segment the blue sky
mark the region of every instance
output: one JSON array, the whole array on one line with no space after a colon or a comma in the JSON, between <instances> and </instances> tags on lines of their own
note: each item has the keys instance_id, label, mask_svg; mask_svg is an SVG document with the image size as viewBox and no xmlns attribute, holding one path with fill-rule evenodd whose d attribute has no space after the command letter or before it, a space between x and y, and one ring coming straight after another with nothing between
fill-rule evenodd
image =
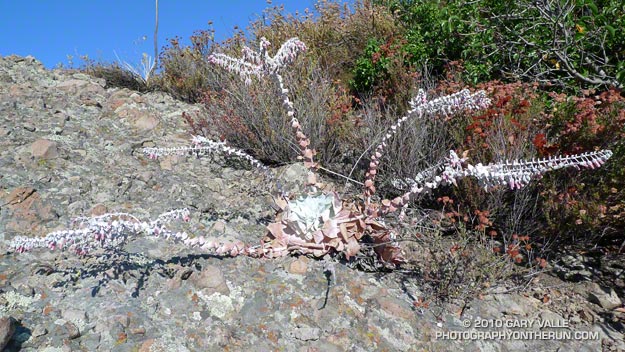
<instances>
[{"instance_id":1,"label":"blue sky","mask_svg":"<svg viewBox=\"0 0 625 352\"><path fill-rule=\"evenodd\" d=\"M78 56L88 55L91 59L110 62L117 61L115 53L123 60L132 63L140 62L142 52L153 55L153 37L155 17L155 0L38 0L32 1L10 0L0 0L0 56L15 54L23 56L32 55L43 63L46 67L51 68L60 63L68 65L68 55L74 56L74 65L79 64ZM186 44L194 30L208 29L208 22L212 20L218 41L222 40L232 35L234 25L245 28L250 21L258 17L266 7L275 5L284 4L286 12L293 13L298 9L301 13L306 8L313 9L315 0L274 0L270 6L263 0L159 0L159 28L158 37L159 51L166 42L166 38L181 37Z\"/></svg>"}]
</instances>

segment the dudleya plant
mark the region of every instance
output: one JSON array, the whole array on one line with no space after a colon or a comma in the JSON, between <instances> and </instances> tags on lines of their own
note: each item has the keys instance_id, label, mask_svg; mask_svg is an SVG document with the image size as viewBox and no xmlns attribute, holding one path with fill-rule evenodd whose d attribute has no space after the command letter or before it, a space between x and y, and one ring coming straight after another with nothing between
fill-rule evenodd
<instances>
[{"instance_id":1,"label":"dudleya plant","mask_svg":"<svg viewBox=\"0 0 625 352\"><path fill-rule=\"evenodd\" d=\"M322 229L323 225L329 219L334 218L341 208L340 202L335 202L336 199L333 194L322 194L315 195L301 196L290 202L286 214L286 218L290 223L295 225L298 232L308 240L313 238L313 233Z\"/></svg>"},{"instance_id":2,"label":"dudleya plant","mask_svg":"<svg viewBox=\"0 0 625 352\"><path fill-rule=\"evenodd\" d=\"M280 195L274 199L280 210L259 244L252 246L241 241L230 242L206 238L202 236L191 238L186 234L167 231L161 224L164 219L187 217L187 210L174 211L154 222L142 222L134 218L117 223L118 228L109 235L102 235L102 227L96 219L82 223L82 229L63 232L63 242L78 243L79 254L97 246L121 246L130 235L137 235L141 232L175 239L189 246L210 250L222 255L242 255L271 258L297 253L319 257L329 254L342 254L348 259L358 254L364 245L370 246L382 262L394 265L406 261L396 240L397 231L384 220L387 215L401 209L400 218L414 195L430 191L442 185L455 185L459 178L474 177L485 188L506 186L513 190L521 188L546 172L566 167L593 168L601 166L613 153L608 150L529 161L509 161L485 165L468 163L467 155L458 156L453 149L446 158L438 164L417 174L413 179L396 180L395 184L405 189L405 193L391 200L384 199L377 203L373 199L376 191L375 182L380 161L388 142L408 120L419 118L449 117L456 114L485 108L491 103L483 91L471 93L467 90L430 100L422 89L410 103L410 110L393 124L372 152L364 183L364 201L341 199L337 193L317 181L318 164L314 160L315 152L298 119L280 72L307 48L299 39L293 38L284 43L273 57L269 55L270 43L262 37L258 53L244 46L242 58L233 58L219 53L207 58L210 62L238 75L248 84L254 78L268 78L276 82L278 95L284 106L300 151L300 157L308 171L305 182L306 191L301 194L287 195L276 181L273 171L245 152L229 146L224 142L217 142L195 135L192 147L146 148L142 151L151 158L172 154L188 154L222 153L244 159L263 173L271 183L277 186ZM55 249L59 233L53 233L42 239L16 238L12 244L15 251L24 251L43 245ZM368 243L362 243L365 235Z\"/></svg>"}]
</instances>

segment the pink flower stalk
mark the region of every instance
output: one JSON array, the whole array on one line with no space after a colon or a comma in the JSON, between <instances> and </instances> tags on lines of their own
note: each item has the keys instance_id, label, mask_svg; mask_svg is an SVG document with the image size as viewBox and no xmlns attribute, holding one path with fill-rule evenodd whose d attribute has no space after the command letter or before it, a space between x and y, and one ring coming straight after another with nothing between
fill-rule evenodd
<instances>
[{"instance_id":1,"label":"pink flower stalk","mask_svg":"<svg viewBox=\"0 0 625 352\"><path fill-rule=\"evenodd\" d=\"M512 190L517 190L525 186L534 179L540 177L547 172L569 167L594 169L604 164L612 155L612 150L603 150L567 156L557 156L529 161L508 161L484 165L480 163L473 165L466 162L466 158L461 158L452 150L449 157L445 159L445 163L420 173L413 179L393 182L401 188L410 185L410 190L403 195L392 200L383 200L382 205L376 214L378 217L407 205L413 195L429 191L441 185L457 184L457 180L466 177L475 177L484 189L500 186L508 187Z\"/></svg>"},{"instance_id":2,"label":"pink flower stalk","mask_svg":"<svg viewBox=\"0 0 625 352\"><path fill-rule=\"evenodd\" d=\"M169 155L184 155L188 153L193 153L197 155L203 155L215 153L221 153L238 157L248 162L254 167L261 171L268 180L275 183L278 189L281 193L283 192L280 184L276 181L274 176L270 169L252 156L239 149L228 146L225 142L216 142L201 136L194 136L192 139L193 146L189 147L179 147L159 148L147 147L141 151L151 159L156 159L159 157Z\"/></svg>"},{"instance_id":3,"label":"pink flower stalk","mask_svg":"<svg viewBox=\"0 0 625 352\"><path fill-rule=\"evenodd\" d=\"M130 236L137 236L142 233L168 238L186 238L186 233L175 233L167 229L164 224L179 219L189 221L189 212L187 208L169 211L158 216L156 220L141 221L131 214L123 213L110 213L94 217L85 217L77 218L72 223L80 229L54 231L41 238L34 238L22 236L15 237L9 244L11 250L18 253L22 253L36 248L63 249L71 250L82 256L99 247L106 249L118 248L124 245Z\"/></svg>"},{"instance_id":4,"label":"pink flower stalk","mask_svg":"<svg viewBox=\"0 0 625 352\"><path fill-rule=\"evenodd\" d=\"M284 43L273 57L270 57L267 50L271 45L263 36L259 46L259 52L256 52L246 46L242 48L243 58L233 58L221 53L217 53L209 55L208 60L210 63L218 65L233 73L239 74L246 83L251 83L251 76L259 77L263 75L271 75L276 73L292 63L300 52L304 52L307 49L304 43L297 38L291 38Z\"/></svg>"},{"instance_id":5,"label":"pink flower stalk","mask_svg":"<svg viewBox=\"0 0 625 352\"><path fill-rule=\"evenodd\" d=\"M238 59L219 53L210 55L208 59L211 63L224 67L228 71L239 74L246 84L251 83L251 77L270 76L278 85L278 92L285 108L287 111L287 115L291 120L291 124L300 152L300 158L303 159L305 167L309 170L307 178L306 184L314 188L317 181L315 172L318 165L314 162L313 158L316 153L314 150L309 148L310 144L310 139L302 132L301 125L296 117L296 112L288 95L289 91L284 84L280 71L293 62L299 53L307 50L306 45L297 38L292 38L288 40L281 46L276 54L272 58L268 53L268 49L272 44L263 37L260 41L259 52L255 52L251 49L247 47L242 48L243 58Z\"/></svg>"},{"instance_id":6,"label":"pink flower stalk","mask_svg":"<svg viewBox=\"0 0 625 352\"><path fill-rule=\"evenodd\" d=\"M477 110L485 108L490 105L490 99L487 98L484 91L479 91L472 94L466 89L456 93L440 97L428 102L426 94L423 90L419 90L417 96L410 101L411 109L391 127L383 137L379 145L374 149L364 183L366 202L366 207L369 206L371 197L375 192L375 178L380 161L388 140L397 133L402 124L411 118L421 118L427 116L452 115L467 110Z\"/></svg>"},{"instance_id":7,"label":"pink flower stalk","mask_svg":"<svg viewBox=\"0 0 625 352\"><path fill-rule=\"evenodd\" d=\"M485 189L502 185L510 187L512 190L521 188L527 185L531 180L540 176L549 171L570 167L595 169L603 165L612 155L612 151L608 150L599 150L601 151L591 152L567 156L552 156L542 159L534 159L530 161L515 160L486 165L478 164L474 166L469 164L464 168L455 173L449 175L450 179L454 177L458 178L470 176L476 178Z\"/></svg>"}]
</instances>

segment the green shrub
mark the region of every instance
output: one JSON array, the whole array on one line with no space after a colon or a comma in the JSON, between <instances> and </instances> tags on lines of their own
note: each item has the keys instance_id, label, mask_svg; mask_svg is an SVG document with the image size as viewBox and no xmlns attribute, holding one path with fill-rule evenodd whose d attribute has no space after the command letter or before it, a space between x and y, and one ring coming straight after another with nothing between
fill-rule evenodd
<instances>
[{"instance_id":1,"label":"green shrub","mask_svg":"<svg viewBox=\"0 0 625 352\"><path fill-rule=\"evenodd\" d=\"M515 2L483 1L393 0L382 0L375 3L387 6L405 29L406 49L414 63L428 62L434 69L436 74L443 74L446 63L463 59L466 70L463 74L465 81L473 83L496 79L538 81L544 84L554 84L568 91L583 87L622 87L625 82L625 16L625 4L618 0L596 1L592 0L562 1L539 3L528 0Z\"/></svg>"},{"instance_id":2,"label":"green shrub","mask_svg":"<svg viewBox=\"0 0 625 352\"><path fill-rule=\"evenodd\" d=\"M581 96L567 96L563 94L552 94L551 108L543 115L548 128L546 134L537 136L533 141L540 153L548 155L592 150L597 147L610 148L614 152L610 164L592 175L579 175L567 174L562 177L549 176L543 184L544 203L543 208L547 231L558 232L560 240L565 240L569 246L583 247L600 244L608 248L619 249L625 239L623 232L625 225L625 149L623 142L625 135L625 99L618 91L610 90L597 94L592 91L587 91Z\"/></svg>"}]
</instances>

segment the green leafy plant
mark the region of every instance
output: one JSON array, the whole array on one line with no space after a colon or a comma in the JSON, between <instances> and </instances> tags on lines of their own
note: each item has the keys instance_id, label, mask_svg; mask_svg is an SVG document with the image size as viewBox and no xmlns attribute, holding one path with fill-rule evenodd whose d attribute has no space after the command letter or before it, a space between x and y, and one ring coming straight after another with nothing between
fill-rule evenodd
<instances>
[{"instance_id":1,"label":"green leafy plant","mask_svg":"<svg viewBox=\"0 0 625 352\"><path fill-rule=\"evenodd\" d=\"M622 2L617 0L605 1L584 0L570 1L519 1L515 2L483 1L478 2L468 1L446 2L427 0L411 1L395 0L376 2L388 7L405 29L406 47L416 62L429 62L439 74L443 74L446 63L450 61L463 60L466 70L463 74L466 81L474 83L487 80L502 79L537 81L570 90L580 87L622 87L625 82L623 15L625 8Z\"/></svg>"}]
</instances>

